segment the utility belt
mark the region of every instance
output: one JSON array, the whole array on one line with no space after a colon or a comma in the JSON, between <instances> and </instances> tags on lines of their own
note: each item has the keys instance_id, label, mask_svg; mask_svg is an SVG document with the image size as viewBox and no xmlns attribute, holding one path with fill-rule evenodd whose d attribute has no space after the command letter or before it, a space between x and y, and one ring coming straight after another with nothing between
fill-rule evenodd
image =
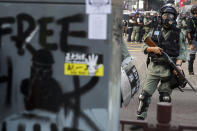
<instances>
[{"instance_id":1,"label":"utility belt","mask_svg":"<svg viewBox=\"0 0 197 131\"><path fill-rule=\"evenodd\" d=\"M163 56L159 55L151 54L153 55L149 55L149 58L151 58L150 61L153 62L154 65L162 65L163 66L167 69L171 69L171 67L169 63L167 61ZM171 58L175 64L176 62L176 58L174 57L175 58Z\"/></svg>"},{"instance_id":2,"label":"utility belt","mask_svg":"<svg viewBox=\"0 0 197 131\"><path fill-rule=\"evenodd\" d=\"M188 28L186 27L179 27L183 30L186 30Z\"/></svg>"},{"instance_id":3,"label":"utility belt","mask_svg":"<svg viewBox=\"0 0 197 131\"><path fill-rule=\"evenodd\" d=\"M144 25L144 27L149 27L150 29L151 25Z\"/></svg>"},{"instance_id":4,"label":"utility belt","mask_svg":"<svg viewBox=\"0 0 197 131\"><path fill-rule=\"evenodd\" d=\"M151 59L151 63L152 62L156 65L169 65L169 63L165 61L152 61Z\"/></svg>"},{"instance_id":5,"label":"utility belt","mask_svg":"<svg viewBox=\"0 0 197 131\"><path fill-rule=\"evenodd\" d=\"M166 68L164 69L168 69L172 70L172 68L168 62L166 61L154 61L151 60L151 62L153 62L153 65L157 66L155 65L160 65L164 67Z\"/></svg>"}]
</instances>

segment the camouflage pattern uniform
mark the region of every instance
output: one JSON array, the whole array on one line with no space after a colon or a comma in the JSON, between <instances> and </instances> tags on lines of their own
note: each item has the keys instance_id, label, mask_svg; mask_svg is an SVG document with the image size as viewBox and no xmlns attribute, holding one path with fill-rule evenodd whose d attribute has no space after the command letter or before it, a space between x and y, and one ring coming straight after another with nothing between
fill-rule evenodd
<instances>
[{"instance_id":1,"label":"camouflage pattern uniform","mask_svg":"<svg viewBox=\"0 0 197 131\"><path fill-rule=\"evenodd\" d=\"M158 88L159 93L168 93L169 95L172 93L172 89L170 87L171 82L170 82L172 74L172 72L170 68L166 68L166 65L159 64L155 64L152 60L148 66L147 76L145 84L142 90L142 92L146 92L148 96L147 99L147 106L144 112L136 116L139 118L145 119L147 115L148 107L149 103L150 105L151 97L156 90L159 83L160 81L161 83ZM180 32L179 42L180 48L180 53L178 57L176 58L171 58L174 59L181 59L182 61L186 61L186 51L187 53L184 36L182 32ZM169 36L171 31L166 31L163 29L162 28L162 32L164 39L167 39ZM148 46L144 43L142 48L143 48L144 53L147 54L146 51L145 51ZM160 57L158 60L158 61L166 63L164 62L166 61L164 57ZM147 36L151 37L153 32L152 30Z\"/></svg>"},{"instance_id":2,"label":"camouflage pattern uniform","mask_svg":"<svg viewBox=\"0 0 197 131\"><path fill-rule=\"evenodd\" d=\"M143 36L144 39L151 30L151 25L152 27L151 23L152 25L152 21L150 17L150 14L146 14L146 18L145 16L143 23L144 21L144 28L145 32Z\"/></svg>"},{"instance_id":3,"label":"camouflage pattern uniform","mask_svg":"<svg viewBox=\"0 0 197 131\"><path fill-rule=\"evenodd\" d=\"M187 35L189 46L190 46L188 62L188 67L189 75L194 75L194 72L193 67L194 61L196 57L197 47L197 5L193 5L191 9L191 12L193 16L190 19L189 17L188 24L188 31L187 29L188 33Z\"/></svg>"},{"instance_id":4,"label":"camouflage pattern uniform","mask_svg":"<svg viewBox=\"0 0 197 131\"><path fill-rule=\"evenodd\" d=\"M138 14L137 12L135 17L133 31L131 37L131 41L133 42L135 42L133 41L138 42L139 38L139 35L140 27L138 23L140 22L139 19L139 12Z\"/></svg>"},{"instance_id":5,"label":"camouflage pattern uniform","mask_svg":"<svg viewBox=\"0 0 197 131\"><path fill-rule=\"evenodd\" d=\"M141 93L139 96L139 106L137 112L137 119L142 120L146 118L149 105L153 94L156 90L158 87L158 93L159 91L160 96L159 98L160 102L171 102L171 98L170 96L172 92L172 87L174 87L171 80L174 78L173 74L173 70L169 64L168 64L166 59L160 54L162 54L162 50L166 52L176 64L177 68L181 70L181 64L186 61L186 55L187 53L185 41L183 33L176 26L176 21L177 13L175 8L171 6L166 5L160 9L162 10L160 11L162 20L161 21L162 28L156 29L155 29L148 34L147 37L149 37L156 43L158 47L151 47L147 46L144 42L142 49L143 48L144 53L148 55L150 59L150 63L148 65L147 73L147 77Z\"/></svg>"},{"instance_id":6,"label":"camouflage pattern uniform","mask_svg":"<svg viewBox=\"0 0 197 131\"><path fill-rule=\"evenodd\" d=\"M185 14L184 13L181 15L180 22L180 26L181 30L183 33L183 34L185 37L186 39L187 27L187 23Z\"/></svg>"}]
</instances>

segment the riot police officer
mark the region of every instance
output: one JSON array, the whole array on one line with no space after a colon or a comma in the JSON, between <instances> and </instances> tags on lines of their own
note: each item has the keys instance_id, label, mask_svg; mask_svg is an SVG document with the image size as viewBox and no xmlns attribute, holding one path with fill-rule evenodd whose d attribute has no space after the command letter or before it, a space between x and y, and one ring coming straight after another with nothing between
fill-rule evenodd
<instances>
[{"instance_id":1,"label":"riot police officer","mask_svg":"<svg viewBox=\"0 0 197 131\"><path fill-rule=\"evenodd\" d=\"M153 30L155 28L157 28L158 24L158 14L156 12L153 14L152 21L152 26Z\"/></svg>"},{"instance_id":2,"label":"riot police officer","mask_svg":"<svg viewBox=\"0 0 197 131\"><path fill-rule=\"evenodd\" d=\"M183 11L180 15L180 21L179 26L184 35L185 39L186 38L187 28L187 24L186 15Z\"/></svg>"},{"instance_id":3,"label":"riot police officer","mask_svg":"<svg viewBox=\"0 0 197 131\"><path fill-rule=\"evenodd\" d=\"M194 75L194 73L193 66L196 55L197 47L197 5L193 5L191 9L191 13L193 16L189 18L188 23L188 31L187 36L190 49L189 51L188 66L189 75Z\"/></svg>"},{"instance_id":4,"label":"riot police officer","mask_svg":"<svg viewBox=\"0 0 197 131\"><path fill-rule=\"evenodd\" d=\"M150 13L146 13L146 18L145 16L143 23L144 21L144 28L145 32L143 36L143 38L146 37L147 34L149 33L152 26L153 21L152 20L150 16Z\"/></svg>"},{"instance_id":5,"label":"riot police officer","mask_svg":"<svg viewBox=\"0 0 197 131\"><path fill-rule=\"evenodd\" d=\"M165 51L174 61L178 69L182 70L181 66L182 64L186 59L186 47L184 38L182 32L176 26L176 22L177 12L175 8L171 6L167 5L165 5L161 8L160 12L161 16L161 28L157 28L160 30L154 30L147 35L149 37L156 43L158 47L150 47L145 44L143 45L143 49L145 54L148 54L151 59L151 60L148 66L147 77L141 93L139 96L139 106L137 112L137 119L139 120L143 120L146 118L148 109L153 93L156 91L157 87L160 95L159 100L162 102L171 102L171 95L172 91L171 84L171 80L173 77L173 72L175 72L169 65L166 61L166 57L165 59L163 55L162 57L162 51Z\"/></svg>"},{"instance_id":6,"label":"riot police officer","mask_svg":"<svg viewBox=\"0 0 197 131\"><path fill-rule=\"evenodd\" d=\"M134 24L133 31L131 37L131 41L134 42L138 42L139 38L139 36L140 28L143 23L140 21L139 12L136 12L135 17L133 21L134 21L133 24Z\"/></svg>"},{"instance_id":7,"label":"riot police officer","mask_svg":"<svg viewBox=\"0 0 197 131\"><path fill-rule=\"evenodd\" d=\"M139 33L139 37L138 42L142 42L142 40L144 33L145 32L143 26L144 28L144 22L143 24L144 18L144 14L142 12L139 17L139 21L138 24L140 28Z\"/></svg>"},{"instance_id":8,"label":"riot police officer","mask_svg":"<svg viewBox=\"0 0 197 131\"><path fill-rule=\"evenodd\" d=\"M132 15L129 17L128 23L127 27L128 26L127 28L128 32L128 37L127 41L130 42L131 42L131 36L133 29L133 24L134 26L133 22L134 24L133 19L134 19Z\"/></svg>"},{"instance_id":9,"label":"riot police officer","mask_svg":"<svg viewBox=\"0 0 197 131\"><path fill-rule=\"evenodd\" d=\"M122 30L123 36L126 36L127 32L127 25L128 23L126 19L125 18L122 22Z\"/></svg>"}]
</instances>

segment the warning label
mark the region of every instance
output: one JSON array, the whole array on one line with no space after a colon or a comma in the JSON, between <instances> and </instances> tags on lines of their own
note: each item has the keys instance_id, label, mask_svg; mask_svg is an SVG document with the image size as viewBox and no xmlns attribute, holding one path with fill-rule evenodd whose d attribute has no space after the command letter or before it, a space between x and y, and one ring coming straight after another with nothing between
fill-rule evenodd
<instances>
[{"instance_id":1,"label":"warning label","mask_svg":"<svg viewBox=\"0 0 197 131\"><path fill-rule=\"evenodd\" d=\"M102 61L102 56L97 54L93 54L75 53L66 53L65 59L64 70L64 75L70 75L87 76L97 76L99 77L104 76L104 65L102 64L103 60Z\"/></svg>"}]
</instances>

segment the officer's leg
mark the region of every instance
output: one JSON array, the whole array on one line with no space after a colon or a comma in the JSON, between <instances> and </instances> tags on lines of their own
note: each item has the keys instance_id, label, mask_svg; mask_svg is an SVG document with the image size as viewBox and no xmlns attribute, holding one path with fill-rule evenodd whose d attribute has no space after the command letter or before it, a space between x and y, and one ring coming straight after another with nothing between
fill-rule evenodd
<instances>
[{"instance_id":1,"label":"officer's leg","mask_svg":"<svg viewBox=\"0 0 197 131\"><path fill-rule=\"evenodd\" d=\"M193 67L194 61L196 56L195 55L196 52L194 51L190 51L188 61L188 70L190 75L194 75Z\"/></svg>"},{"instance_id":2,"label":"officer's leg","mask_svg":"<svg viewBox=\"0 0 197 131\"><path fill-rule=\"evenodd\" d=\"M142 90L142 92L139 97L139 104L137 112L137 119L142 120L144 120L146 118L148 109L151 99L151 97L155 91L159 82L159 78L158 77L147 74L147 76L145 84Z\"/></svg>"},{"instance_id":3,"label":"officer's leg","mask_svg":"<svg viewBox=\"0 0 197 131\"><path fill-rule=\"evenodd\" d=\"M145 32L142 39L144 40L144 39L147 35L149 31L148 30L146 27L144 28Z\"/></svg>"},{"instance_id":4,"label":"officer's leg","mask_svg":"<svg viewBox=\"0 0 197 131\"><path fill-rule=\"evenodd\" d=\"M160 102L166 102L171 103L171 97L169 93L167 92L159 92L160 96L159 98Z\"/></svg>"},{"instance_id":5,"label":"officer's leg","mask_svg":"<svg viewBox=\"0 0 197 131\"><path fill-rule=\"evenodd\" d=\"M171 100L171 96L170 96L172 92L172 89L170 87L170 78L163 78L161 81L161 83L158 90L160 95L159 99L161 103L162 102L169 102L170 104Z\"/></svg>"},{"instance_id":6,"label":"officer's leg","mask_svg":"<svg viewBox=\"0 0 197 131\"><path fill-rule=\"evenodd\" d=\"M142 42L143 37L145 33L145 32L144 28L140 28L140 33L141 31L140 36L139 42Z\"/></svg>"},{"instance_id":7,"label":"officer's leg","mask_svg":"<svg viewBox=\"0 0 197 131\"><path fill-rule=\"evenodd\" d=\"M131 41L133 42L135 38L136 27L134 25L131 37Z\"/></svg>"},{"instance_id":8,"label":"officer's leg","mask_svg":"<svg viewBox=\"0 0 197 131\"><path fill-rule=\"evenodd\" d=\"M126 36L127 34L127 27L125 26L124 25L123 36Z\"/></svg>"},{"instance_id":9,"label":"officer's leg","mask_svg":"<svg viewBox=\"0 0 197 131\"><path fill-rule=\"evenodd\" d=\"M138 99L139 97L139 104L137 112L137 119L140 120L144 120L146 118L148 109L150 102L151 98L151 94L150 96L146 91L141 91L143 92L139 95Z\"/></svg>"},{"instance_id":10,"label":"officer's leg","mask_svg":"<svg viewBox=\"0 0 197 131\"><path fill-rule=\"evenodd\" d=\"M131 35L132 31L131 33L131 28L128 28L128 37L127 41L130 42L131 40Z\"/></svg>"},{"instance_id":11,"label":"officer's leg","mask_svg":"<svg viewBox=\"0 0 197 131\"><path fill-rule=\"evenodd\" d=\"M142 38L142 30L139 30L139 35L138 42L141 42Z\"/></svg>"},{"instance_id":12,"label":"officer's leg","mask_svg":"<svg viewBox=\"0 0 197 131\"><path fill-rule=\"evenodd\" d=\"M139 27L137 27L136 30L135 41L138 42L139 40Z\"/></svg>"}]
</instances>

